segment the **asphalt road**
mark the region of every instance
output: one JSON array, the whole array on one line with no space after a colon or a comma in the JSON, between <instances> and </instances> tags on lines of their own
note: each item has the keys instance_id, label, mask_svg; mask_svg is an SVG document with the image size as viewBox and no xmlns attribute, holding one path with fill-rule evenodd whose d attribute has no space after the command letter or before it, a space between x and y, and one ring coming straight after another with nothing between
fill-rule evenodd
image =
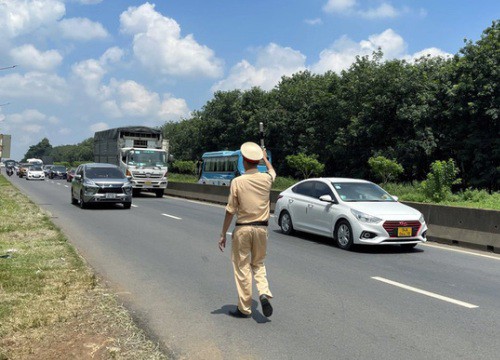
<instances>
[{"instance_id":1,"label":"asphalt road","mask_svg":"<svg viewBox=\"0 0 500 360\"><path fill-rule=\"evenodd\" d=\"M227 312L234 308L237 300L230 259L230 247L223 254L216 248L225 210L220 206L168 197L161 199L146 195L133 199L133 209L125 210L116 205L82 210L70 203L69 183L63 180L39 182L29 181L12 176L11 181L35 202L48 211L82 255L109 283L133 314L152 335L168 347L175 358L237 359L499 359L500 350L500 255L432 244L420 245L412 251L403 251L398 246L380 247L363 247L349 253L334 247L327 239L303 234L288 237L280 233L276 224L272 221L266 262L275 312L269 320L262 316L256 293L252 319L233 319Z\"/></svg>"}]
</instances>

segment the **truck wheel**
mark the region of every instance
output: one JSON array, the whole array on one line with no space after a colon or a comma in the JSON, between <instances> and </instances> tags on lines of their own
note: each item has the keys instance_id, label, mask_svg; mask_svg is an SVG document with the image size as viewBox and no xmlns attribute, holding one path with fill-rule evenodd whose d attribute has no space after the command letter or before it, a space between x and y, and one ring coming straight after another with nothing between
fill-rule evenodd
<instances>
[{"instance_id":1,"label":"truck wheel","mask_svg":"<svg viewBox=\"0 0 500 360\"><path fill-rule=\"evenodd\" d=\"M162 189L160 190L156 190L155 193L157 198L162 198L164 195L164 190Z\"/></svg>"},{"instance_id":2,"label":"truck wheel","mask_svg":"<svg viewBox=\"0 0 500 360\"><path fill-rule=\"evenodd\" d=\"M138 189L133 189L133 196L135 197L139 195L140 194L140 190Z\"/></svg>"}]
</instances>

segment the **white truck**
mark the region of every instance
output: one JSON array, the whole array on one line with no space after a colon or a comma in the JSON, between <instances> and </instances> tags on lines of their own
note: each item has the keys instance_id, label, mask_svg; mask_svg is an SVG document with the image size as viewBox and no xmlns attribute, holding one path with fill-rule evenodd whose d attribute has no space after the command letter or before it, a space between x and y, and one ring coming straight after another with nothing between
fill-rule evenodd
<instances>
[{"instance_id":1,"label":"white truck","mask_svg":"<svg viewBox=\"0 0 500 360\"><path fill-rule=\"evenodd\" d=\"M164 140L162 134L161 130L151 128L143 126L130 126L110 129L96 132L94 136L94 161L98 163L109 163L119 166L132 183L134 195L144 191L154 192L157 197L162 197L167 186L168 182L168 163L169 159L168 148L168 140Z\"/></svg>"}]
</instances>

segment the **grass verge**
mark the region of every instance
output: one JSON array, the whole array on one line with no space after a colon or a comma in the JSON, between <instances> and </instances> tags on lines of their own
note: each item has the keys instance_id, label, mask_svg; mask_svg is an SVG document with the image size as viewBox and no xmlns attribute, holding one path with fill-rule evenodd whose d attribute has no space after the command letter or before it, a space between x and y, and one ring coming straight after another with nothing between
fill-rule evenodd
<instances>
[{"instance_id":1,"label":"grass verge","mask_svg":"<svg viewBox=\"0 0 500 360\"><path fill-rule=\"evenodd\" d=\"M0 360L17 359L166 359L156 345L147 339L145 333L136 326L125 308L120 305L117 299L97 278L61 232L50 220L48 216L0 175Z\"/></svg>"}]
</instances>

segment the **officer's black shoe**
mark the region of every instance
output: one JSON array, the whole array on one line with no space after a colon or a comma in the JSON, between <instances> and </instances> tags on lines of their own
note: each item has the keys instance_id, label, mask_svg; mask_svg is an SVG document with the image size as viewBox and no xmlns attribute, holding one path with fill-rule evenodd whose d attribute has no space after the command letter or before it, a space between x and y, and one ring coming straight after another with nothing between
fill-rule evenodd
<instances>
[{"instance_id":1,"label":"officer's black shoe","mask_svg":"<svg viewBox=\"0 0 500 360\"><path fill-rule=\"evenodd\" d=\"M268 297L265 295L261 295L260 298L260 300L264 316L266 317L270 317L271 316L273 312L273 308L270 302Z\"/></svg>"},{"instance_id":2,"label":"officer's black shoe","mask_svg":"<svg viewBox=\"0 0 500 360\"><path fill-rule=\"evenodd\" d=\"M229 315L233 317L240 318L250 318L251 315L249 314L245 314L240 311L238 307L237 307L235 311L229 311Z\"/></svg>"}]
</instances>

